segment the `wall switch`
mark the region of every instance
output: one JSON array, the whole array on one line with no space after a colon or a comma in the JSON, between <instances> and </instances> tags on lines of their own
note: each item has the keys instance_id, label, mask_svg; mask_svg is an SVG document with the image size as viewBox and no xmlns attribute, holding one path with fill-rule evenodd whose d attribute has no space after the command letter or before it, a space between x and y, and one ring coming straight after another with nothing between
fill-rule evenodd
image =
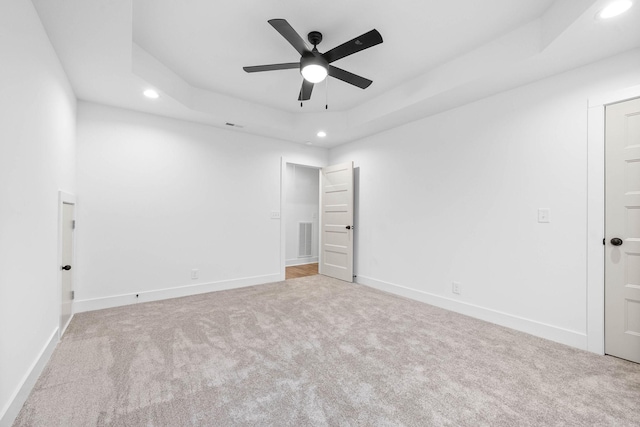
<instances>
[{"instance_id":1,"label":"wall switch","mask_svg":"<svg viewBox=\"0 0 640 427\"><path fill-rule=\"evenodd\" d=\"M541 223L549 223L550 221L550 209L548 208L539 208L538 211L538 222Z\"/></svg>"},{"instance_id":2,"label":"wall switch","mask_svg":"<svg viewBox=\"0 0 640 427\"><path fill-rule=\"evenodd\" d=\"M274 219L280 219L281 217L280 212L278 211L271 211L271 218Z\"/></svg>"},{"instance_id":3,"label":"wall switch","mask_svg":"<svg viewBox=\"0 0 640 427\"><path fill-rule=\"evenodd\" d=\"M461 294L461 284L458 282L453 282L452 285L452 292L455 294Z\"/></svg>"},{"instance_id":4,"label":"wall switch","mask_svg":"<svg viewBox=\"0 0 640 427\"><path fill-rule=\"evenodd\" d=\"M199 270L197 269L192 269L191 272L191 279L198 279L199 277Z\"/></svg>"}]
</instances>

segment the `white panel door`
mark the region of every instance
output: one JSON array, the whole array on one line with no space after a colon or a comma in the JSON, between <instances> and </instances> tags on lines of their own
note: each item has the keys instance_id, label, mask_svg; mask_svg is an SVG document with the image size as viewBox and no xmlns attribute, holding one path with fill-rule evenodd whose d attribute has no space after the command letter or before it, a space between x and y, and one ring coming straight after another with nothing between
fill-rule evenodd
<instances>
[{"instance_id":1,"label":"white panel door","mask_svg":"<svg viewBox=\"0 0 640 427\"><path fill-rule=\"evenodd\" d=\"M605 254L605 352L611 355L640 363L640 98L606 106L606 166Z\"/></svg>"},{"instance_id":2,"label":"white panel door","mask_svg":"<svg viewBox=\"0 0 640 427\"><path fill-rule=\"evenodd\" d=\"M73 257L73 230L74 208L74 204L63 203L62 224L62 262L61 269L62 275L60 325L60 334L62 335L71 318L72 312L72 270L71 272Z\"/></svg>"},{"instance_id":3,"label":"white panel door","mask_svg":"<svg viewBox=\"0 0 640 427\"><path fill-rule=\"evenodd\" d=\"M320 171L321 241L321 247L319 265L319 273L353 283L353 163L350 162L324 168Z\"/></svg>"}]
</instances>

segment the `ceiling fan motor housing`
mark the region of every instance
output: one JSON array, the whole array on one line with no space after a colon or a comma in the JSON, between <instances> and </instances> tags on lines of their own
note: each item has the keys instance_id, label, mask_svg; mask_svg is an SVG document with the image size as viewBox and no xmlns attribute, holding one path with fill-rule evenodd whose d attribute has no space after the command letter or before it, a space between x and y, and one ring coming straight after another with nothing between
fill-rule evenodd
<instances>
[{"instance_id":1,"label":"ceiling fan motor housing","mask_svg":"<svg viewBox=\"0 0 640 427\"><path fill-rule=\"evenodd\" d=\"M307 52L301 57L300 62L300 70L304 69L307 65L318 65L328 70L329 66L328 61L320 55L315 55L311 52Z\"/></svg>"},{"instance_id":2,"label":"ceiling fan motor housing","mask_svg":"<svg viewBox=\"0 0 640 427\"><path fill-rule=\"evenodd\" d=\"M315 47L317 45L322 41L323 37L321 33L317 31L311 31L308 35L308 39L311 44Z\"/></svg>"}]
</instances>

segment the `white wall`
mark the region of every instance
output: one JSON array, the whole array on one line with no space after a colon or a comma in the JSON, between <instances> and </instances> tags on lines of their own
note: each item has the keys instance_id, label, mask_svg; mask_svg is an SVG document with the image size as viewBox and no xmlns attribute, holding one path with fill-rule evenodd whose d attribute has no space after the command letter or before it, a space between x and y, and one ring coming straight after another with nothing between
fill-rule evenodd
<instances>
[{"instance_id":1,"label":"white wall","mask_svg":"<svg viewBox=\"0 0 640 427\"><path fill-rule=\"evenodd\" d=\"M640 51L636 50L513 90L352 143L330 150L331 164L351 160L360 168L356 266L359 282L415 298L582 348L586 348L587 101L589 96L640 84ZM543 224L537 222L537 208L551 208L551 223ZM460 296L452 294L452 281L460 281L462 289Z\"/></svg>"},{"instance_id":2,"label":"white wall","mask_svg":"<svg viewBox=\"0 0 640 427\"><path fill-rule=\"evenodd\" d=\"M81 102L78 108L78 219L78 279L76 310L84 310L279 280L280 274L280 219L270 219L271 211L280 211L280 179L281 157L302 163L326 163L328 150L249 135L243 133ZM199 269L199 279L191 280L191 269Z\"/></svg>"},{"instance_id":3,"label":"white wall","mask_svg":"<svg viewBox=\"0 0 640 427\"><path fill-rule=\"evenodd\" d=\"M57 339L60 291L58 281L58 189L75 193L75 97L31 2L22 0L3 0L0 4L0 143L0 425L10 425L23 401L19 391L38 361L46 362L47 351Z\"/></svg>"},{"instance_id":4,"label":"white wall","mask_svg":"<svg viewBox=\"0 0 640 427\"><path fill-rule=\"evenodd\" d=\"M286 265L299 265L318 261L318 225L319 203L319 173L318 169L287 163L287 181L285 212L286 240ZM312 222L312 250L311 257L299 257L299 222Z\"/></svg>"}]
</instances>

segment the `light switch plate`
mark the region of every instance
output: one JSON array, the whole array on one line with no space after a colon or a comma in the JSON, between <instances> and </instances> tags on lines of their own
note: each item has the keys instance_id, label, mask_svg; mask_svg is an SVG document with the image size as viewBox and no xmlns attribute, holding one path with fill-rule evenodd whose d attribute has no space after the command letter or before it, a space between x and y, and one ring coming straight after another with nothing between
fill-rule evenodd
<instances>
[{"instance_id":1,"label":"light switch plate","mask_svg":"<svg viewBox=\"0 0 640 427\"><path fill-rule=\"evenodd\" d=\"M550 209L548 208L539 208L538 211L538 222L541 223L549 223L550 221Z\"/></svg>"},{"instance_id":2,"label":"light switch plate","mask_svg":"<svg viewBox=\"0 0 640 427\"><path fill-rule=\"evenodd\" d=\"M278 211L271 211L271 218L274 219L280 219L281 217L280 212Z\"/></svg>"}]
</instances>

